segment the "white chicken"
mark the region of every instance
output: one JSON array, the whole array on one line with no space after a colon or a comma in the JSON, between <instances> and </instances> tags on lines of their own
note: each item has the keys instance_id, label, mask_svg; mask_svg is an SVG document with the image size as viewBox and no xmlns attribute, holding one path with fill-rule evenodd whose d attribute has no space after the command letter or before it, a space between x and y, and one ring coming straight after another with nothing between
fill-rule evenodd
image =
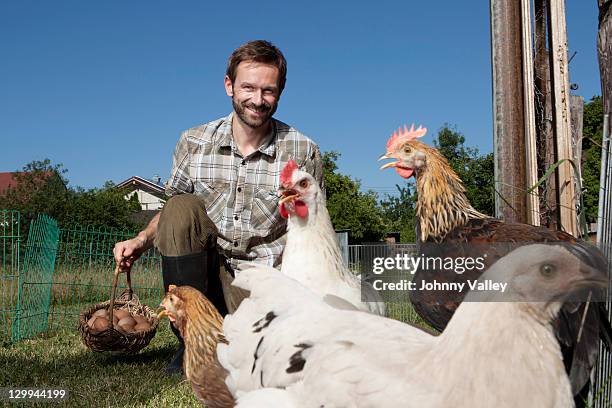
<instances>
[{"instance_id":1,"label":"white chicken","mask_svg":"<svg viewBox=\"0 0 612 408\"><path fill-rule=\"evenodd\" d=\"M286 246L283 250L281 272L321 295L332 295L344 299L359 309L381 315L385 315L385 306L381 298L371 285L350 271L344 263L339 245L328 212L324 195L315 179L307 172L299 170L295 161L290 160L281 172L282 198L278 207L282 217L288 218Z\"/></svg>"},{"instance_id":2,"label":"white chicken","mask_svg":"<svg viewBox=\"0 0 612 408\"><path fill-rule=\"evenodd\" d=\"M572 407L574 403L559 347L550 324L560 309L562 302L579 290L604 286L607 282L606 262L598 250L573 249L569 244L557 243L524 245L499 260L481 276L480 281L507 282L507 288L499 301L499 292L471 292L457 310L443 333L436 337L403 323L364 312L337 309L303 286L272 268L254 264L244 265L234 284L252 292L234 314L225 318L223 329L230 344L218 344L218 360L229 372L226 383L242 408L263 407L262 402L282 398L288 406L308 408L333 407Z\"/></svg>"}]
</instances>

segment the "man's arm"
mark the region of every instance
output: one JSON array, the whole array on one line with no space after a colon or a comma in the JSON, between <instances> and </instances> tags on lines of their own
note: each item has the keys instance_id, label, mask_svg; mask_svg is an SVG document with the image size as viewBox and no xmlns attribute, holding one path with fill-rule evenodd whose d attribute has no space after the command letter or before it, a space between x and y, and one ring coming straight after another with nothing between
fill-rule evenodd
<instances>
[{"instance_id":1,"label":"man's arm","mask_svg":"<svg viewBox=\"0 0 612 408\"><path fill-rule=\"evenodd\" d=\"M116 261L121 270L129 270L137 259L146 251L152 247L155 238L157 234L157 229L160 213L157 213L151 220L145 229L139 232L136 237L128 240L116 243L113 252Z\"/></svg>"}]
</instances>

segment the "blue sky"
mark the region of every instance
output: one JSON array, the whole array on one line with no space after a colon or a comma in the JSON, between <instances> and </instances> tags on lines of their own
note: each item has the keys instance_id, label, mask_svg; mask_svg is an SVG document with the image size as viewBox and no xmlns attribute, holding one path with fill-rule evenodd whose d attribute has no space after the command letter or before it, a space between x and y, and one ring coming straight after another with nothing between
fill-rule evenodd
<instances>
[{"instance_id":1,"label":"blue sky","mask_svg":"<svg viewBox=\"0 0 612 408\"><path fill-rule=\"evenodd\" d=\"M317 141L324 151L335 150L341 152L340 171L362 181L362 185L381 193L394 191L394 184L404 182L392 172L379 172L376 158L383 152L387 136L401 124L414 121L431 129L426 141L447 121L466 136L467 144L488 152L492 147L491 80L488 1L445 1L437 2L381 1L360 3L348 1L295 2L130 1L13 1L0 2L0 171L17 171L30 161L48 158L67 167L71 186L99 187L107 180L119 182L133 175L149 178L158 173L165 181L171 168L171 155L181 130L227 115L232 106L223 89L223 79L227 58L233 49L251 39L269 39L283 50L288 61L288 81L275 117L293 125ZM600 93L596 48L597 12L596 0L567 0L570 54L579 51L570 66L572 81L581 86L576 92L587 99Z\"/></svg>"}]
</instances>

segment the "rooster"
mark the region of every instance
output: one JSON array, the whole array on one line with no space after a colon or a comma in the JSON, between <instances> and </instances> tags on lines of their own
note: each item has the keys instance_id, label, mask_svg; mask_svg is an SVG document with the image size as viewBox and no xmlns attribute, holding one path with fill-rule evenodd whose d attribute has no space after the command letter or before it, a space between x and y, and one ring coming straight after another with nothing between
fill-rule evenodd
<instances>
[{"instance_id":1,"label":"rooster","mask_svg":"<svg viewBox=\"0 0 612 408\"><path fill-rule=\"evenodd\" d=\"M380 297L370 284L351 272L344 263L326 205L325 197L319 185L309 173L299 170L295 161L290 160L283 169L280 176L281 188L281 199L279 203L279 211L281 216L288 219L286 245L283 252L281 271L322 296L334 296L349 302L359 309L381 315L385 315L385 306Z\"/></svg>"},{"instance_id":2,"label":"rooster","mask_svg":"<svg viewBox=\"0 0 612 408\"><path fill-rule=\"evenodd\" d=\"M269 406L313 408L326 407L518 407L573 407L571 389L551 323L561 308L561 302L579 291L605 286L607 279L605 260L596 248L557 243L524 245L500 259L483 274L480 281L509 282L505 292L472 291L470 300L461 304L443 333L437 337L402 322L355 310L339 309L294 280L265 265L243 264L234 284L252 293L234 314L227 316L223 325L229 344L219 344L217 351L219 361L229 372L226 382L241 408ZM282 405L271 403L283 400Z\"/></svg>"},{"instance_id":3,"label":"rooster","mask_svg":"<svg viewBox=\"0 0 612 408\"><path fill-rule=\"evenodd\" d=\"M421 127L414 129L414 124L410 129L406 127L395 132L388 141L385 155L381 159L396 159L380 168L394 168L402 178L415 177L418 200L416 205L418 253L430 257L478 257L486 254L485 269L513 248L535 242L565 242L577 244L576 238L564 232L520 223L508 223L481 213L472 207L465 194L465 189L460 179L437 149L431 147L416 139L425 135L427 130ZM588 385L590 372L596 361L600 335L609 346L611 338L612 329L604 317L603 304L566 303L554 323L556 336L560 343L575 396ZM429 324L439 330L443 330L465 295L465 291L441 294L437 291L410 291L410 298L418 314ZM436 268L426 270L418 269L412 278L418 289L425 282L462 282L477 278L484 271L476 269L460 274Z\"/></svg>"},{"instance_id":4,"label":"rooster","mask_svg":"<svg viewBox=\"0 0 612 408\"><path fill-rule=\"evenodd\" d=\"M158 315L159 318L168 317L178 329L185 342L184 371L197 399L209 408L227 408L234 407L235 403L224 382L227 372L219 365L216 355L217 344L223 344L228 343L222 331L223 318L211 302L199 291L189 286L180 286L170 285L167 293L160 305L163 309Z\"/></svg>"}]
</instances>

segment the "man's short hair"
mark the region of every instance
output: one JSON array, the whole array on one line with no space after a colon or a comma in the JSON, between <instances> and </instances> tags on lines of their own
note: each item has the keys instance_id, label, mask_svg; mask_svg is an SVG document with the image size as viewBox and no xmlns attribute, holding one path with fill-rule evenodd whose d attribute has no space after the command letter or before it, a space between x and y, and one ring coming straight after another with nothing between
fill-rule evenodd
<instances>
[{"instance_id":1,"label":"man's short hair","mask_svg":"<svg viewBox=\"0 0 612 408\"><path fill-rule=\"evenodd\" d=\"M232 84L234 84L237 68L240 63L244 61L250 61L268 64L277 67L279 71L279 81L278 79L279 95L283 91L286 81L287 64L284 56L280 50L270 42L263 40L256 40L245 43L235 50L229 58L226 74L230 79Z\"/></svg>"}]
</instances>

